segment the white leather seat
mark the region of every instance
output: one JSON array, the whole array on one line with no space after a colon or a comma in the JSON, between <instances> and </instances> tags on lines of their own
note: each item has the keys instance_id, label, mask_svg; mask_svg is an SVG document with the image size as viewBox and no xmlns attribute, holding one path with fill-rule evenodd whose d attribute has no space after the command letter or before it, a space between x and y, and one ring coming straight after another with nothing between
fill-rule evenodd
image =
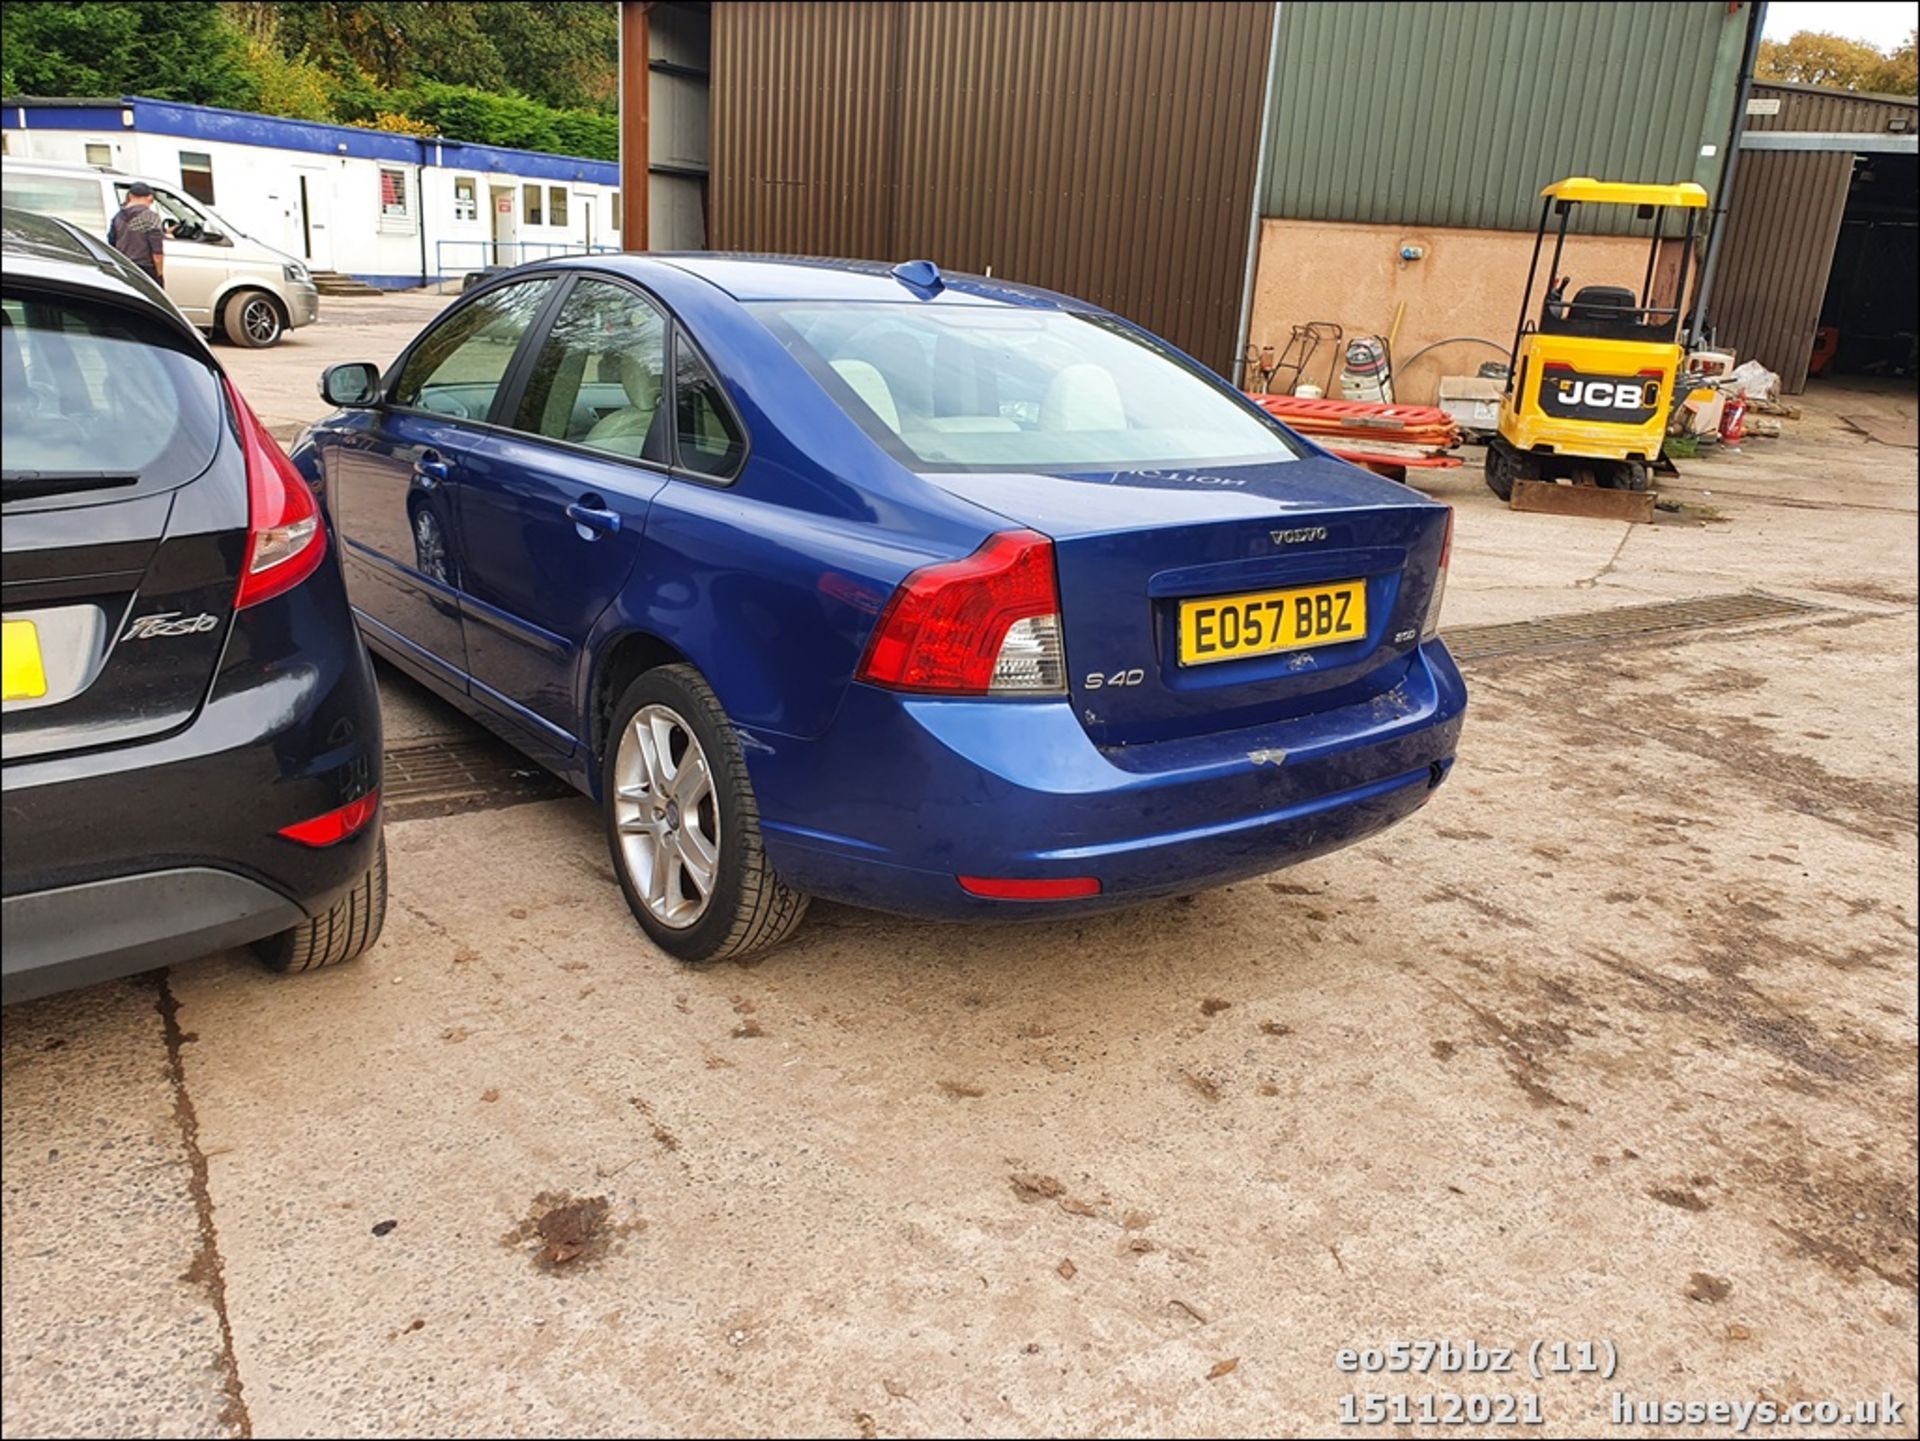
<instances>
[{"instance_id":1,"label":"white leather seat","mask_svg":"<svg viewBox=\"0 0 1920 1441\"><path fill-rule=\"evenodd\" d=\"M616 358L617 375L629 402L627 406L604 417L592 427L580 443L593 448L628 457L638 457L642 454L660 404L663 377L656 367L657 358L625 351Z\"/></svg>"},{"instance_id":2,"label":"white leather seat","mask_svg":"<svg viewBox=\"0 0 1920 1441\"><path fill-rule=\"evenodd\" d=\"M840 377L889 429L898 434L901 428L899 412L891 391L884 377L876 367L867 361L841 358L830 363Z\"/></svg>"},{"instance_id":3,"label":"white leather seat","mask_svg":"<svg viewBox=\"0 0 1920 1441\"><path fill-rule=\"evenodd\" d=\"M1125 409L1113 378L1105 368L1087 362L1064 367L1053 379L1042 401L1040 413L1040 430L1053 432L1126 430L1127 426Z\"/></svg>"},{"instance_id":4,"label":"white leather seat","mask_svg":"<svg viewBox=\"0 0 1920 1441\"><path fill-rule=\"evenodd\" d=\"M997 416L977 415L950 415L929 417L922 422L922 429L937 433L1018 433L1019 425L1011 419Z\"/></svg>"}]
</instances>

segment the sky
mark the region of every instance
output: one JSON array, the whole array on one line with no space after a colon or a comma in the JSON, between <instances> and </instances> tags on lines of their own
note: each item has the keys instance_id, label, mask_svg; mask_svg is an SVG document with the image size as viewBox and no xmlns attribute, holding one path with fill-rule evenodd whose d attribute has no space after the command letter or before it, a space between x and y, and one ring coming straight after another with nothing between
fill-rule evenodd
<instances>
[{"instance_id":1,"label":"sky","mask_svg":"<svg viewBox=\"0 0 1920 1441\"><path fill-rule=\"evenodd\" d=\"M1763 34L1768 40L1785 40L1801 30L1823 31L1868 42L1885 51L1896 47L1915 26L1920 7L1911 0L1872 0L1868 3L1851 3L1847 0L1784 0L1769 4Z\"/></svg>"}]
</instances>

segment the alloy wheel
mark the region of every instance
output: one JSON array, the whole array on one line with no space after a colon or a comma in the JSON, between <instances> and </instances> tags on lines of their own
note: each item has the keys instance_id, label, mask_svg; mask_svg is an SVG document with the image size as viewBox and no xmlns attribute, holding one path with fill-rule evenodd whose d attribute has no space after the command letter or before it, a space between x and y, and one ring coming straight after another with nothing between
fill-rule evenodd
<instances>
[{"instance_id":1,"label":"alloy wheel","mask_svg":"<svg viewBox=\"0 0 1920 1441\"><path fill-rule=\"evenodd\" d=\"M621 854L634 887L657 920L678 930L693 926L707 911L716 881L721 841L719 809L708 759L686 720L670 707L653 703L638 710L620 735L615 755L613 809Z\"/></svg>"},{"instance_id":2,"label":"alloy wheel","mask_svg":"<svg viewBox=\"0 0 1920 1441\"><path fill-rule=\"evenodd\" d=\"M278 335L280 328L279 316L272 302L261 296L248 301L242 310L241 323L253 343L260 346L270 344Z\"/></svg>"}]
</instances>

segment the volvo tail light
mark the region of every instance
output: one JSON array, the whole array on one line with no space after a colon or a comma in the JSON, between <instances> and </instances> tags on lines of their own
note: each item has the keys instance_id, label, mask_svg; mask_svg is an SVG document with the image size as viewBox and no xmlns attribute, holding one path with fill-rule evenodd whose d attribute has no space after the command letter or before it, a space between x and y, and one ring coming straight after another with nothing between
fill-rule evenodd
<instances>
[{"instance_id":1,"label":"volvo tail light","mask_svg":"<svg viewBox=\"0 0 1920 1441\"><path fill-rule=\"evenodd\" d=\"M1059 600L1051 541L1029 530L995 534L968 558L925 567L910 574L899 586L879 618L858 671L859 679L894 690L947 695L1063 695L1066 690Z\"/></svg>"},{"instance_id":2,"label":"volvo tail light","mask_svg":"<svg viewBox=\"0 0 1920 1441\"><path fill-rule=\"evenodd\" d=\"M1450 506L1447 513L1442 547L1422 629L1422 641L1431 640L1438 635L1442 607L1450 564L1452 540L1454 531L1454 512Z\"/></svg>"}]
</instances>

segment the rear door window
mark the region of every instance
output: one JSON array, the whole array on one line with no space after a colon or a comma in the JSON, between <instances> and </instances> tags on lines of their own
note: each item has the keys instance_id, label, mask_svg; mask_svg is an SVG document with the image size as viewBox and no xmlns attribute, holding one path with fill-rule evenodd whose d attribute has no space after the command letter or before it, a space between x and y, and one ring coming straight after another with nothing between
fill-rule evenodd
<instances>
[{"instance_id":1,"label":"rear door window","mask_svg":"<svg viewBox=\"0 0 1920 1441\"><path fill-rule=\"evenodd\" d=\"M505 286L463 305L425 334L408 356L392 396L392 404L468 421L485 422L524 334L553 290L553 278L545 277Z\"/></svg>"},{"instance_id":2,"label":"rear door window","mask_svg":"<svg viewBox=\"0 0 1920 1441\"><path fill-rule=\"evenodd\" d=\"M664 313L633 290L602 280L581 280L563 302L533 364L513 424L517 430L621 456L666 463L669 429L663 406L668 330Z\"/></svg>"},{"instance_id":3,"label":"rear door window","mask_svg":"<svg viewBox=\"0 0 1920 1441\"><path fill-rule=\"evenodd\" d=\"M181 484L206 470L218 448L226 413L216 371L185 337L129 308L11 287L0 304L0 365L3 369L0 475L6 500L106 487L149 491Z\"/></svg>"}]
</instances>

